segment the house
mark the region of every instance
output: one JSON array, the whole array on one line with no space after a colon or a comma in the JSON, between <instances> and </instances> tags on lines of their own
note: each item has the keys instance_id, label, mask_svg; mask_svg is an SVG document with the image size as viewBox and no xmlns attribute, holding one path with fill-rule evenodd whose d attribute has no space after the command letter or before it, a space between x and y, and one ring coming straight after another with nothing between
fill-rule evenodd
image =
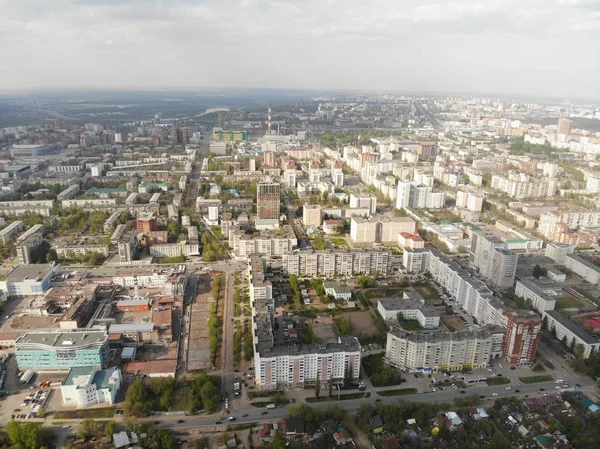
<instances>
[{"instance_id":1,"label":"house","mask_svg":"<svg viewBox=\"0 0 600 449\"><path fill-rule=\"evenodd\" d=\"M400 449L401 447L399 440L396 436L390 436L392 437L385 438L383 441L383 447L387 449Z\"/></svg>"},{"instance_id":2,"label":"house","mask_svg":"<svg viewBox=\"0 0 600 449\"><path fill-rule=\"evenodd\" d=\"M334 296L336 300L342 300L349 301L352 296L352 291L346 284L337 282L325 282L323 283L326 295L330 295Z\"/></svg>"},{"instance_id":3,"label":"house","mask_svg":"<svg viewBox=\"0 0 600 449\"><path fill-rule=\"evenodd\" d=\"M285 426L285 435L304 435L305 431L304 422L302 418L296 417L291 417L284 420Z\"/></svg>"},{"instance_id":4,"label":"house","mask_svg":"<svg viewBox=\"0 0 600 449\"><path fill-rule=\"evenodd\" d=\"M125 431L121 431L113 434L113 443L116 449L123 447L128 447L131 445L137 445L138 441L138 437L136 433L129 434Z\"/></svg>"},{"instance_id":5,"label":"house","mask_svg":"<svg viewBox=\"0 0 600 449\"><path fill-rule=\"evenodd\" d=\"M472 419L476 421L483 419L489 418L489 416L484 408L478 408L474 410L473 410L471 414Z\"/></svg>"},{"instance_id":6,"label":"house","mask_svg":"<svg viewBox=\"0 0 600 449\"><path fill-rule=\"evenodd\" d=\"M268 443L272 441L272 439L275 435L275 430L273 424L263 424L259 431L259 438L261 442L266 442Z\"/></svg>"},{"instance_id":7,"label":"house","mask_svg":"<svg viewBox=\"0 0 600 449\"><path fill-rule=\"evenodd\" d=\"M380 416L381 415L375 414L377 415L372 416L370 420L370 423L373 433L376 434L383 432L383 422Z\"/></svg>"},{"instance_id":8,"label":"house","mask_svg":"<svg viewBox=\"0 0 600 449\"><path fill-rule=\"evenodd\" d=\"M352 443L353 441L350 435L347 431L340 427L332 435L335 441L337 446L343 446L343 445Z\"/></svg>"}]
</instances>

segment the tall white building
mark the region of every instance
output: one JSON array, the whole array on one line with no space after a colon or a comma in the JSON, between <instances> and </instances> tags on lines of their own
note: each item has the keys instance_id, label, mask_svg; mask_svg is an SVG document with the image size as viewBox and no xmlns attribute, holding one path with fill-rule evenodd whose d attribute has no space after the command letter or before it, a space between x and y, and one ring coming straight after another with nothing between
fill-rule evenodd
<instances>
[{"instance_id":1,"label":"tall white building","mask_svg":"<svg viewBox=\"0 0 600 449\"><path fill-rule=\"evenodd\" d=\"M466 367L471 368L485 368L493 355L494 342L498 348L498 340L502 345L503 333L495 334L486 330L478 331L464 331L452 333L440 333L430 334L408 333L399 328L394 328L387 334L386 357L390 364L406 371L438 371L442 369L452 371L460 370Z\"/></svg>"},{"instance_id":2,"label":"tall white building","mask_svg":"<svg viewBox=\"0 0 600 449\"><path fill-rule=\"evenodd\" d=\"M349 200L349 207L354 209L357 208L369 208L372 214L376 214L377 198L375 195L370 194L361 192L362 193L351 193Z\"/></svg>"},{"instance_id":3,"label":"tall white building","mask_svg":"<svg viewBox=\"0 0 600 449\"><path fill-rule=\"evenodd\" d=\"M407 207L417 209L430 208L428 209L439 208L444 208L445 196L444 192L439 192L435 191L429 186L420 185L414 182L399 181L397 187L396 208L400 209Z\"/></svg>"},{"instance_id":4,"label":"tall white building","mask_svg":"<svg viewBox=\"0 0 600 449\"><path fill-rule=\"evenodd\" d=\"M507 249L507 244L497 235L493 233L483 232L473 232L470 254L470 261L475 270L501 288L509 288L513 286L517 265L518 255Z\"/></svg>"},{"instance_id":5,"label":"tall white building","mask_svg":"<svg viewBox=\"0 0 600 449\"><path fill-rule=\"evenodd\" d=\"M416 231L416 223L413 219L406 217L394 217L374 216L369 219L365 219L355 215L351 220L351 226L350 235L353 242L357 245L378 243L387 244L397 244L398 240L398 235L403 232L414 234Z\"/></svg>"},{"instance_id":6,"label":"tall white building","mask_svg":"<svg viewBox=\"0 0 600 449\"><path fill-rule=\"evenodd\" d=\"M313 205L305 204L303 207L303 222L305 227L309 227L314 226L319 227L322 223L322 210L320 205Z\"/></svg>"},{"instance_id":7,"label":"tall white building","mask_svg":"<svg viewBox=\"0 0 600 449\"><path fill-rule=\"evenodd\" d=\"M386 248L371 248L367 249L359 249L312 251L296 251L292 253L282 254L282 269L284 273L313 277L321 275L332 277L339 275L369 274L373 272L387 274L391 264L392 256L391 251Z\"/></svg>"}]
</instances>

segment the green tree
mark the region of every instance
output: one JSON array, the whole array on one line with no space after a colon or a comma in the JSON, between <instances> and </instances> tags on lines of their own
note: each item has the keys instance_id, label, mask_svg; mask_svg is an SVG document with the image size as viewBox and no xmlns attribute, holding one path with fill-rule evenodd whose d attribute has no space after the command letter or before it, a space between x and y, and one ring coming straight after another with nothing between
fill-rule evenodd
<instances>
[{"instance_id":1,"label":"green tree","mask_svg":"<svg viewBox=\"0 0 600 449\"><path fill-rule=\"evenodd\" d=\"M212 383L206 382L201 390L201 395L203 404L206 411L210 412L214 412L217 408L220 402L220 397L216 388Z\"/></svg>"},{"instance_id":2,"label":"green tree","mask_svg":"<svg viewBox=\"0 0 600 449\"><path fill-rule=\"evenodd\" d=\"M112 437L112 436L116 431L116 423L113 421L108 421L105 426L104 428L104 432L109 436Z\"/></svg>"},{"instance_id":3,"label":"green tree","mask_svg":"<svg viewBox=\"0 0 600 449\"><path fill-rule=\"evenodd\" d=\"M543 271L539 264L536 264L533 270L533 278L534 276L537 280L538 279L542 276L543 276Z\"/></svg>"},{"instance_id":4,"label":"green tree","mask_svg":"<svg viewBox=\"0 0 600 449\"><path fill-rule=\"evenodd\" d=\"M128 210L125 210L121 212L119 216L119 221L121 224L125 224L133 218Z\"/></svg>"},{"instance_id":5,"label":"green tree","mask_svg":"<svg viewBox=\"0 0 600 449\"><path fill-rule=\"evenodd\" d=\"M82 438L87 438L92 436L94 432L96 424L95 420L89 419L85 419L80 423L79 432L79 436Z\"/></svg>"},{"instance_id":6,"label":"green tree","mask_svg":"<svg viewBox=\"0 0 600 449\"><path fill-rule=\"evenodd\" d=\"M321 387L320 376L318 372L317 375L315 382L315 397L318 399L320 396L320 391Z\"/></svg>"},{"instance_id":7,"label":"green tree","mask_svg":"<svg viewBox=\"0 0 600 449\"><path fill-rule=\"evenodd\" d=\"M402 312L398 312L397 315L397 320L400 325L402 325L404 320L404 317Z\"/></svg>"},{"instance_id":8,"label":"green tree","mask_svg":"<svg viewBox=\"0 0 600 449\"><path fill-rule=\"evenodd\" d=\"M45 258L47 263L50 263L56 261L57 257L56 251L55 250L51 250L47 252Z\"/></svg>"},{"instance_id":9,"label":"green tree","mask_svg":"<svg viewBox=\"0 0 600 449\"><path fill-rule=\"evenodd\" d=\"M41 449L50 447L53 443L53 436L52 432L49 428L40 426L34 423L27 423L14 421L10 421L7 425L6 428L12 449Z\"/></svg>"},{"instance_id":10,"label":"green tree","mask_svg":"<svg viewBox=\"0 0 600 449\"><path fill-rule=\"evenodd\" d=\"M125 400L124 410L125 416L144 417L149 415L152 407L152 401L149 396L148 392L142 380L138 378L134 380L128 389Z\"/></svg>"},{"instance_id":11,"label":"green tree","mask_svg":"<svg viewBox=\"0 0 600 449\"><path fill-rule=\"evenodd\" d=\"M313 246L315 250L323 250L327 249L327 243L322 235L318 234L315 238L312 243L312 247Z\"/></svg>"}]
</instances>

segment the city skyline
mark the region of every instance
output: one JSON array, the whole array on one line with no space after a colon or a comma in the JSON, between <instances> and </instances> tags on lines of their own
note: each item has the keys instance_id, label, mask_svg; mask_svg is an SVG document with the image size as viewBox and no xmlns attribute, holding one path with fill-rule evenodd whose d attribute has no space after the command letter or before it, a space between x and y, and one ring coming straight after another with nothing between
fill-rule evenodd
<instances>
[{"instance_id":1,"label":"city skyline","mask_svg":"<svg viewBox=\"0 0 600 449\"><path fill-rule=\"evenodd\" d=\"M126 89L247 88L334 89L405 92L438 92L598 99L600 95L597 80L600 76L597 46L600 21L597 0L561 0L548 4L530 0L525 2L499 1L484 5L471 1L427 3L379 1L367 4L356 1L305 2L301 7L289 1L269 1L251 0L195 3L180 1L167 4L132 1L116 2L107 0L82 3L77 1L53 2L51 6L35 1L4 4L0 27L0 38L8 63L0 69L4 91L78 88Z\"/></svg>"}]
</instances>

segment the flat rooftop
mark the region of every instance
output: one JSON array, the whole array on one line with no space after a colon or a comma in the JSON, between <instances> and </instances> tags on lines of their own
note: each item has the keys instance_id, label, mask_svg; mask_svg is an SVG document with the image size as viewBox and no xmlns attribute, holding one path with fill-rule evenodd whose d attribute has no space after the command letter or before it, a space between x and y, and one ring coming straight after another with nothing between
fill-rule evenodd
<instances>
[{"instance_id":1,"label":"flat rooftop","mask_svg":"<svg viewBox=\"0 0 600 449\"><path fill-rule=\"evenodd\" d=\"M49 264L36 264L32 265L20 265L12 270L10 273L8 273L4 280L12 282L22 282L25 278L32 279L40 278L40 280L44 278L54 270L60 267L57 265L53 266Z\"/></svg>"},{"instance_id":2,"label":"flat rooftop","mask_svg":"<svg viewBox=\"0 0 600 449\"><path fill-rule=\"evenodd\" d=\"M107 338L107 334L103 331L74 331L58 330L54 332L31 332L23 334L16 340L16 345L25 344L35 344L44 345L57 348L63 348L74 347L95 342L102 342Z\"/></svg>"}]
</instances>

